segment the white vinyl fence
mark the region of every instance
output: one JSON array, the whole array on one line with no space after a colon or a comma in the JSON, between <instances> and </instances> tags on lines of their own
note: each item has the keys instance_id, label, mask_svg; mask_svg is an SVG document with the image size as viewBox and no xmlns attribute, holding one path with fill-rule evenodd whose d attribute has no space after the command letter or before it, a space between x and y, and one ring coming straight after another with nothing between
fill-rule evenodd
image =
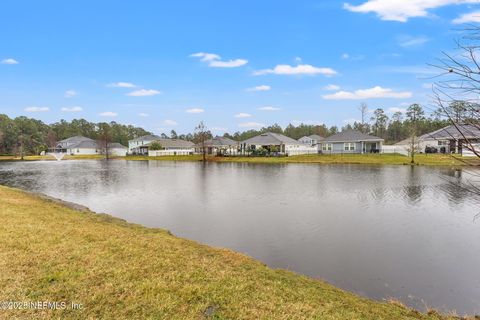
<instances>
[{"instance_id":1,"label":"white vinyl fence","mask_svg":"<svg viewBox=\"0 0 480 320\"><path fill-rule=\"evenodd\" d=\"M381 153L386 153L386 154L390 153L391 154L396 153L408 156L409 155L408 146L398 145L383 145L381 151Z\"/></svg>"}]
</instances>

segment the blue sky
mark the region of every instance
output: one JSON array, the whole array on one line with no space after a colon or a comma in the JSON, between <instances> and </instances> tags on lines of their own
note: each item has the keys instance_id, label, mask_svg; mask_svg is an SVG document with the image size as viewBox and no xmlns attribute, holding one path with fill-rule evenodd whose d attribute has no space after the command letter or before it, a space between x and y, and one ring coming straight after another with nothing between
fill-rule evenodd
<instances>
[{"instance_id":1,"label":"blue sky","mask_svg":"<svg viewBox=\"0 0 480 320\"><path fill-rule=\"evenodd\" d=\"M437 72L426 65L440 56L442 50L453 51L460 31L468 23L480 22L480 0L422 0L276 1L272 0L220 1L46 1L4 0L0 12L0 112L12 117L24 115L50 123L63 119L84 118L91 121L113 121L141 126L156 133L167 132L173 129L180 133L190 132L201 119L215 133L241 131L275 123L285 126L289 123L323 123L341 126L361 117L357 108L363 101L372 109L380 107L391 113L417 101L428 106L432 76Z\"/></svg>"}]
</instances>

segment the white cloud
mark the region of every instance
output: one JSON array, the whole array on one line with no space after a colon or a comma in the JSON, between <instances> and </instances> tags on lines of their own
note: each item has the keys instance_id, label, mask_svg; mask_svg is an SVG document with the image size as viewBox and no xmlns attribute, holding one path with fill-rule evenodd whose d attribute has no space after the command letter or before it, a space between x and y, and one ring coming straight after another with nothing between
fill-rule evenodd
<instances>
[{"instance_id":1,"label":"white cloud","mask_svg":"<svg viewBox=\"0 0 480 320\"><path fill-rule=\"evenodd\" d=\"M415 17L425 17L429 15L428 10L444 6L456 4L474 3L478 3L478 0L369 0L359 5L352 5L348 3L344 3L343 8L352 12L365 13L375 12L382 20L405 22L410 18Z\"/></svg>"},{"instance_id":2,"label":"white cloud","mask_svg":"<svg viewBox=\"0 0 480 320\"><path fill-rule=\"evenodd\" d=\"M296 66L284 65L278 65L271 69L265 69L256 71L252 74L257 75L273 74L282 75L312 75L321 74L327 76L332 76L338 74L334 69L328 68L323 67L321 68L306 64L301 64Z\"/></svg>"},{"instance_id":3,"label":"white cloud","mask_svg":"<svg viewBox=\"0 0 480 320\"><path fill-rule=\"evenodd\" d=\"M78 106L73 106L71 107L65 107L61 108L61 111L66 112L79 112L83 111L82 107Z\"/></svg>"},{"instance_id":4,"label":"white cloud","mask_svg":"<svg viewBox=\"0 0 480 320\"><path fill-rule=\"evenodd\" d=\"M107 84L107 87L111 87L128 88L133 88L138 87L134 84L129 82L115 82L117 83L113 83Z\"/></svg>"},{"instance_id":5,"label":"white cloud","mask_svg":"<svg viewBox=\"0 0 480 320\"><path fill-rule=\"evenodd\" d=\"M125 95L130 96L138 97L145 96L152 96L160 94L162 94L162 92L157 90L149 89L140 89L131 92Z\"/></svg>"},{"instance_id":6,"label":"white cloud","mask_svg":"<svg viewBox=\"0 0 480 320\"><path fill-rule=\"evenodd\" d=\"M402 112L400 113L405 113L407 110L404 108L396 107L392 107L387 110L387 111L391 113Z\"/></svg>"},{"instance_id":7,"label":"white cloud","mask_svg":"<svg viewBox=\"0 0 480 320\"><path fill-rule=\"evenodd\" d=\"M475 23L480 23L480 11L475 11L470 13L464 14L458 17L451 22L454 24Z\"/></svg>"},{"instance_id":8,"label":"white cloud","mask_svg":"<svg viewBox=\"0 0 480 320\"><path fill-rule=\"evenodd\" d=\"M415 36L417 37L406 35L402 35L397 38L397 41L400 46L404 47L408 47L419 46L429 41L430 40L428 37L424 36Z\"/></svg>"},{"instance_id":9,"label":"white cloud","mask_svg":"<svg viewBox=\"0 0 480 320\"><path fill-rule=\"evenodd\" d=\"M74 90L68 90L64 93L64 97L66 98L70 98L75 96L79 94Z\"/></svg>"},{"instance_id":10,"label":"white cloud","mask_svg":"<svg viewBox=\"0 0 480 320\"><path fill-rule=\"evenodd\" d=\"M323 86L323 90L331 91L335 91L340 89L340 86L332 84L330 84L328 85L324 87Z\"/></svg>"},{"instance_id":11,"label":"white cloud","mask_svg":"<svg viewBox=\"0 0 480 320\"><path fill-rule=\"evenodd\" d=\"M200 53L195 53L190 55L190 57L193 57L200 58L200 61L208 63L209 67L226 68L230 68L239 67L247 64L249 60L241 59L237 59L225 61L221 60L221 56L211 53L198 52Z\"/></svg>"},{"instance_id":12,"label":"white cloud","mask_svg":"<svg viewBox=\"0 0 480 320\"><path fill-rule=\"evenodd\" d=\"M9 58L1 60L0 64L14 65L19 63L18 61L12 58Z\"/></svg>"},{"instance_id":13,"label":"white cloud","mask_svg":"<svg viewBox=\"0 0 480 320\"><path fill-rule=\"evenodd\" d=\"M99 114L100 116L105 117L114 117L118 116L118 113L113 112L109 111L105 111L107 112L103 112Z\"/></svg>"},{"instance_id":14,"label":"white cloud","mask_svg":"<svg viewBox=\"0 0 480 320\"><path fill-rule=\"evenodd\" d=\"M252 115L248 113L239 113L234 116L236 118L247 118L252 117Z\"/></svg>"},{"instance_id":15,"label":"white cloud","mask_svg":"<svg viewBox=\"0 0 480 320\"><path fill-rule=\"evenodd\" d=\"M31 106L33 107L28 107L24 109L24 111L29 112L46 112L50 110L49 107L43 107Z\"/></svg>"},{"instance_id":16,"label":"white cloud","mask_svg":"<svg viewBox=\"0 0 480 320\"><path fill-rule=\"evenodd\" d=\"M205 110L201 108L193 108L185 110L186 113L196 114L201 113L203 113Z\"/></svg>"},{"instance_id":17,"label":"white cloud","mask_svg":"<svg viewBox=\"0 0 480 320\"><path fill-rule=\"evenodd\" d=\"M270 86L266 85L258 85L260 86L256 86L251 88L246 89L246 91L252 92L261 91L268 91L272 88Z\"/></svg>"},{"instance_id":18,"label":"white cloud","mask_svg":"<svg viewBox=\"0 0 480 320\"><path fill-rule=\"evenodd\" d=\"M138 115L141 117L149 117L149 114L145 113L139 113Z\"/></svg>"},{"instance_id":19,"label":"white cloud","mask_svg":"<svg viewBox=\"0 0 480 320\"><path fill-rule=\"evenodd\" d=\"M167 119L168 120L164 120L162 123L163 125L170 126L175 126L179 124L176 121Z\"/></svg>"},{"instance_id":20,"label":"white cloud","mask_svg":"<svg viewBox=\"0 0 480 320\"><path fill-rule=\"evenodd\" d=\"M282 109L276 107L270 106L266 106L258 108L258 110L265 111L278 111Z\"/></svg>"},{"instance_id":21,"label":"white cloud","mask_svg":"<svg viewBox=\"0 0 480 320\"><path fill-rule=\"evenodd\" d=\"M251 122L246 122L242 123L239 123L238 126L242 128L261 128L265 126L263 123Z\"/></svg>"},{"instance_id":22,"label":"white cloud","mask_svg":"<svg viewBox=\"0 0 480 320\"><path fill-rule=\"evenodd\" d=\"M397 92L391 89L387 88L383 88L379 86L375 86L375 87L367 89L362 89L351 92L347 91L339 91L335 93L323 96L324 99L331 100L349 100L381 98L410 98L412 95L412 93L407 91L403 92Z\"/></svg>"},{"instance_id":23,"label":"white cloud","mask_svg":"<svg viewBox=\"0 0 480 320\"><path fill-rule=\"evenodd\" d=\"M341 58L345 60L350 58L350 55L347 53L343 53L341 56Z\"/></svg>"}]
</instances>

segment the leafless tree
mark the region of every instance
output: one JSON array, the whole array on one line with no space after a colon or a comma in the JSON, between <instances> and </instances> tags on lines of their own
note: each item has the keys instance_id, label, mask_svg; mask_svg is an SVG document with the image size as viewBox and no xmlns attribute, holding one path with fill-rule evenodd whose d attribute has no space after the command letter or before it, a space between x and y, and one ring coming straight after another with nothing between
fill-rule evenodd
<instances>
[{"instance_id":1,"label":"leafless tree","mask_svg":"<svg viewBox=\"0 0 480 320\"><path fill-rule=\"evenodd\" d=\"M201 121L197 127L195 129L194 139L196 143L200 145L201 148L202 158L205 163L206 160L206 150L205 141L208 140L211 135L211 134L207 129L203 121Z\"/></svg>"},{"instance_id":2,"label":"leafless tree","mask_svg":"<svg viewBox=\"0 0 480 320\"><path fill-rule=\"evenodd\" d=\"M109 159L110 151L110 144L112 139L111 132L111 128L109 124L107 123L100 123L98 126L98 130L97 147L100 151L100 153L105 155L105 159L107 160Z\"/></svg>"},{"instance_id":3,"label":"leafless tree","mask_svg":"<svg viewBox=\"0 0 480 320\"><path fill-rule=\"evenodd\" d=\"M462 147L473 152L478 161L474 161L462 158L456 158L468 165L479 166L480 151L476 145L477 141L466 134L465 127L472 128L476 131L480 129L480 61L479 57L480 51L480 27L476 26L471 26L464 30L462 37L456 41L457 47L452 53L442 52L442 56L435 63L430 65L438 69L440 73L435 77L436 81L433 85L433 96L438 109L439 113L448 119L458 132L463 142ZM480 188L472 183L471 188L475 193L480 194ZM479 179L480 175L474 171L468 172Z\"/></svg>"},{"instance_id":4,"label":"leafless tree","mask_svg":"<svg viewBox=\"0 0 480 320\"><path fill-rule=\"evenodd\" d=\"M361 131L364 133L368 133L367 130L367 126L365 122L367 118L368 114L368 105L365 103L360 103L362 104L358 108L361 114Z\"/></svg>"}]
</instances>

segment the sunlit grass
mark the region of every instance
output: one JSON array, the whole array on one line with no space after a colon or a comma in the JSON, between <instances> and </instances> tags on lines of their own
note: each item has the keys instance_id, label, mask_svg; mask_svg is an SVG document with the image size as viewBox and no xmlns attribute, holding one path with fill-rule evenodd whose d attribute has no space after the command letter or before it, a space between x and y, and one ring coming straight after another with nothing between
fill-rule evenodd
<instances>
[{"instance_id":1,"label":"sunlit grass","mask_svg":"<svg viewBox=\"0 0 480 320\"><path fill-rule=\"evenodd\" d=\"M146 228L104 215L76 211L59 204L16 190L0 186L0 301L53 301L82 304L81 310L0 310L0 319L32 319L45 318L68 319L396 319L443 319L437 314L422 314L397 304L375 302L338 289L323 282L282 270L274 270L247 256L224 249L216 249L170 235L167 231Z\"/></svg>"}]
</instances>

